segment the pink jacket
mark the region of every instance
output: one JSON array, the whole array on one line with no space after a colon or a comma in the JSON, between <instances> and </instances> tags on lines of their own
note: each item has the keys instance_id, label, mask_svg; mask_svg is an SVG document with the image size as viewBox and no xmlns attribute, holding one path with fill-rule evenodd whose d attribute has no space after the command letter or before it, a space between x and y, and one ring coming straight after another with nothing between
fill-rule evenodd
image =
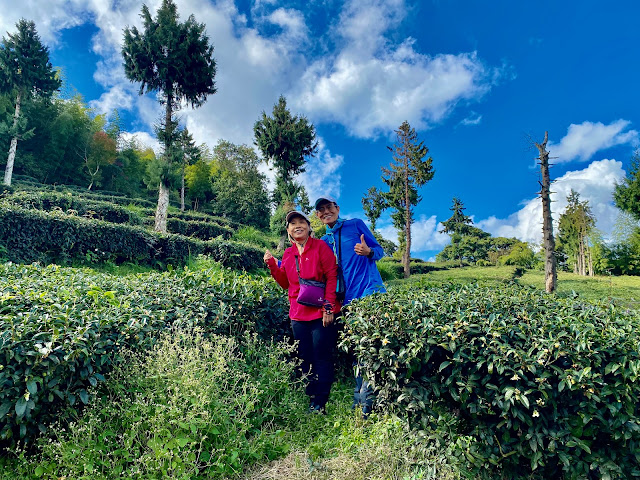
<instances>
[{"instance_id":1,"label":"pink jacket","mask_svg":"<svg viewBox=\"0 0 640 480\"><path fill-rule=\"evenodd\" d=\"M295 259L297 255L300 268L300 277L325 282L326 284L324 299L333 306L333 313L339 313L340 305L336 300L337 272L337 264L335 255L324 241L314 238L309 238L300 256L296 244L285 250L280 267L277 266L277 261L272 257L267 264L272 276L282 288L288 289L288 294L290 306L289 315L291 319L302 321L308 321L322 318L322 309L298 304L297 299L300 287L296 267Z\"/></svg>"}]
</instances>

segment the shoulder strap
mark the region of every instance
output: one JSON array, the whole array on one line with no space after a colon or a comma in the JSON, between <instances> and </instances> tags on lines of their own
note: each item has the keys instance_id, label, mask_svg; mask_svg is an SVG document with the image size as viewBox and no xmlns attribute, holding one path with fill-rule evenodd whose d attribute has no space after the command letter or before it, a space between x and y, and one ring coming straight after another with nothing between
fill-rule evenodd
<instances>
[{"instance_id":1,"label":"shoulder strap","mask_svg":"<svg viewBox=\"0 0 640 480\"><path fill-rule=\"evenodd\" d=\"M296 255L294 255L296 267L297 272L298 276L300 276L300 272L298 260L298 256Z\"/></svg>"},{"instance_id":2,"label":"shoulder strap","mask_svg":"<svg viewBox=\"0 0 640 480\"><path fill-rule=\"evenodd\" d=\"M341 264L341 232L342 228L341 227L338 231L338 264L342 269Z\"/></svg>"}]
</instances>

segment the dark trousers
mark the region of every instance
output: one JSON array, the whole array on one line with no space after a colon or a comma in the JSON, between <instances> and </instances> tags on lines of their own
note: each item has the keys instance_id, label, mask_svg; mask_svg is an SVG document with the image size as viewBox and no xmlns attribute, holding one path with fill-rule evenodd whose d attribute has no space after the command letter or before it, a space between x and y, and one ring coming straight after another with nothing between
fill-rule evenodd
<instances>
[{"instance_id":1,"label":"dark trousers","mask_svg":"<svg viewBox=\"0 0 640 480\"><path fill-rule=\"evenodd\" d=\"M354 397L352 408L356 408L357 406L361 406L364 413L370 413L371 411L374 399L374 393L370 384L364 380L360 371L361 365L354 359L353 364L355 380Z\"/></svg>"},{"instance_id":2,"label":"dark trousers","mask_svg":"<svg viewBox=\"0 0 640 480\"><path fill-rule=\"evenodd\" d=\"M337 329L335 323L324 328L321 319L309 321L301 321L291 320L294 338L298 342L298 357L302 360L301 369L302 373L309 375L308 384L305 391L313 404L323 407L327 402L334 378L334 352L337 339Z\"/></svg>"}]
</instances>

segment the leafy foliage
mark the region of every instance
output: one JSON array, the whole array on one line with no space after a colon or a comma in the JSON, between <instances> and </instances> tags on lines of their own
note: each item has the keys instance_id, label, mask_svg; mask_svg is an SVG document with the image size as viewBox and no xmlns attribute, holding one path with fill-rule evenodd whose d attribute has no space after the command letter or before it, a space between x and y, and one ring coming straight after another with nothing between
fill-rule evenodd
<instances>
[{"instance_id":1,"label":"leafy foliage","mask_svg":"<svg viewBox=\"0 0 640 480\"><path fill-rule=\"evenodd\" d=\"M393 158L389 168L383 168L383 182L387 185L389 190L383 193L383 197L388 207L393 209L391 216L394 226L398 231L399 248L403 251L402 260L405 278L410 275L411 225L414 221L413 214L413 209L421 200L417 189L432 179L435 173L432 166L432 157L424 158L428 153L428 149L422 141L418 141L416 132L406 120L396 131L396 142L393 147L387 147L392 152Z\"/></svg>"},{"instance_id":2,"label":"leafy foliage","mask_svg":"<svg viewBox=\"0 0 640 480\"><path fill-rule=\"evenodd\" d=\"M617 185L614 191L614 201L617 207L626 212L633 214L640 221L640 149L634 154L629 171L621 184Z\"/></svg>"},{"instance_id":3,"label":"leafy foliage","mask_svg":"<svg viewBox=\"0 0 640 480\"><path fill-rule=\"evenodd\" d=\"M213 198L211 205L211 210L218 215L224 214L233 220L259 228L266 228L269 224L269 197L266 185L266 177L258 171L260 161L253 149L245 145L235 145L221 139L214 149L212 182Z\"/></svg>"},{"instance_id":4,"label":"leafy foliage","mask_svg":"<svg viewBox=\"0 0 640 480\"><path fill-rule=\"evenodd\" d=\"M254 332L265 338L285 339L289 329L287 318L288 306L280 288L268 279L255 279L222 269L206 270L198 272L166 273L122 278L57 267L23 266L8 263L0 266L0 357L2 361L0 376L0 443L10 444L19 439L29 441L63 413L64 406L76 408L91 402L90 391L119 360L122 349L143 350L153 346L159 333L171 325L190 327L199 326L209 333L226 334L242 339L245 331Z\"/></svg>"},{"instance_id":5,"label":"leafy foliage","mask_svg":"<svg viewBox=\"0 0 640 480\"><path fill-rule=\"evenodd\" d=\"M10 260L17 262L29 262L40 261L48 263L53 260L65 262L74 260L89 263L100 261L109 261L120 263L125 261L154 266L158 264L185 264L190 257L206 253L230 268L249 269L262 267L262 250L252 246L217 238L207 241L198 240L174 234L156 234L141 227L111 223L65 214L58 211L46 212L26 209L6 202L0 204L0 244L6 248Z\"/></svg>"},{"instance_id":6,"label":"leafy foliage","mask_svg":"<svg viewBox=\"0 0 640 480\"><path fill-rule=\"evenodd\" d=\"M294 366L285 359L291 354L292 346L261 342L257 337L248 335L237 340L216 335L203 337L202 330L173 329L162 334L149 354L126 354L126 361L115 370L103 388L96 389L96 403L87 409L81 421L68 426L68 433L54 431L54 441L43 441L41 459L36 469L46 478L81 478L88 472L95 477L107 478L117 476L140 478L230 478L258 460L278 457L286 447L286 439L282 434L282 428L291 428L298 420L302 406L300 389L292 388L291 381Z\"/></svg>"},{"instance_id":7,"label":"leafy foliage","mask_svg":"<svg viewBox=\"0 0 640 480\"><path fill-rule=\"evenodd\" d=\"M548 478L584 478L594 474L600 478L640 475L640 406L637 401L640 390L639 313L609 305L592 305L569 299L561 300L532 289L515 285L485 287L477 285L445 285L435 288L421 288L415 283L409 286L392 290L386 295L376 295L354 302L346 315L347 327L342 345L354 350L364 366L365 375L375 386L380 404L409 416L415 428L426 428L433 420L432 413L438 404L459 410L467 427L463 432L474 435L478 441L467 457L480 471L492 465L508 476L519 476L528 471L539 471Z\"/></svg>"},{"instance_id":8,"label":"leafy foliage","mask_svg":"<svg viewBox=\"0 0 640 480\"><path fill-rule=\"evenodd\" d=\"M36 31L34 22L21 19L17 24L18 33L8 34L8 38L3 37L0 53L0 93L8 93L15 97L15 111L12 124L8 129L9 134L12 138L4 178L4 183L10 186L12 178L15 154L19 137L32 136L32 132L24 132L26 124L20 121L20 110L21 104L35 97L39 97L48 99L52 93L60 88L61 82L57 77L49 60L48 48L43 45Z\"/></svg>"},{"instance_id":9,"label":"leafy foliage","mask_svg":"<svg viewBox=\"0 0 640 480\"><path fill-rule=\"evenodd\" d=\"M163 0L154 20L147 6L143 5L141 14L145 28L141 33L135 26L124 30L124 41L122 52L126 77L133 82L140 82L140 96L146 92L160 92L163 96L162 102L165 106L165 115L157 134L164 145L164 155L159 166L159 198L155 229L161 232L166 232L166 209L168 205L168 189L174 176L173 166L180 135L173 114L180 106L181 102L186 102L193 108L201 106L206 100L208 95L216 93L215 81L216 65L213 56L213 49L205 32L205 25L197 23L192 15L184 22L180 24L176 4L171 0Z\"/></svg>"},{"instance_id":10,"label":"leafy foliage","mask_svg":"<svg viewBox=\"0 0 640 480\"><path fill-rule=\"evenodd\" d=\"M88 218L93 218L115 223L124 223L132 225L142 225L142 219L139 214L124 207L107 201L86 199L85 197L67 192L26 191L22 190L4 197L7 201L15 205L44 211L61 210L67 213L79 215Z\"/></svg>"},{"instance_id":11,"label":"leafy foliage","mask_svg":"<svg viewBox=\"0 0 640 480\"><path fill-rule=\"evenodd\" d=\"M374 185L367 190L367 194L361 200L364 212L371 225L371 229L375 234L377 220L378 220L387 206L384 196Z\"/></svg>"},{"instance_id":12,"label":"leafy foliage","mask_svg":"<svg viewBox=\"0 0 640 480\"><path fill-rule=\"evenodd\" d=\"M254 130L255 142L262 154L266 162L272 164L276 172L276 188L273 199L276 206L280 206L285 202L294 202L300 199L304 187L294 181L295 176L305 171L305 157L314 156L317 151L318 145L314 126L304 117L293 116L287 107L285 96L280 96L278 102L274 105L271 118L263 110L261 119L254 124Z\"/></svg>"},{"instance_id":13,"label":"leafy foliage","mask_svg":"<svg viewBox=\"0 0 640 480\"><path fill-rule=\"evenodd\" d=\"M574 272L583 275L587 275L587 266L589 263L589 254L590 246L589 237L595 226L595 218L587 201L580 201L580 194L572 189L570 193L567 197L568 204L564 212L560 215L558 229L556 248L557 252L568 256L570 261L573 265ZM593 272L593 267L591 263L590 271Z\"/></svg>"}]
</instances>

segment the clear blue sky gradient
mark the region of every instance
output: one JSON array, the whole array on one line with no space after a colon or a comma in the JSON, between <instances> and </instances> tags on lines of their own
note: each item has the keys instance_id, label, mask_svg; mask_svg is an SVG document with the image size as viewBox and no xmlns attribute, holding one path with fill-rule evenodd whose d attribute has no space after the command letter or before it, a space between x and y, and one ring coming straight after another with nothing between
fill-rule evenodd
<instances>
[{"instance_id":1,"label":"clear blue sky gradient","mask_svg":"<svg viewBox=\"0 0 640 480\"><path fill-rule=\"evenodd\" d=\"M552 168L552 178L566 178L566 185L557 187L560 193L574 187L597 208L598 225L608 236L615 221L610 192L628 169L633 152L637 148L640 125L640 96L637 89L640 70L640 3L630 0L603 3L595 0L518 2L508 1L436 0L432 1L368 0L354 3L331 0L273 2L177 0L182 19L193 13L198 21L207 21L216 12L236 6L230 33L220 34L222 23L207 23L207 30L216 49L221 80L206 117L186 117L203 125L196 133L197 140L213 146L224 132L203 124L232 114L224 105L237 104L244 116L229 140L251 143L251 126L263 109L269 111L281 93L288 97L293 112L304 114L315 124L325 151L312 165L318 174L310 188L313 196L325 187L338 197L343 214L363 217L360 199L371 185L382 187L380 168L389 164L391 157L387 147L395 140L388 125L358 132L358 118L344 111L354 107L368 113L368 90L378 79L354 79L356 101L333 107L314 108L301 91L303 75L326 60L329 66L323 75L339 70L335 60L347 42L339 29L353 16L376 25L384 20L368 12L393 12L394 18L379 31L380 47L370 55L375 59L387 61L405 43L426 63L443 55L470 55L483 70L477 91L453 97L437 115L427 107L408 112L406 119L419 127L418 135L430 149L436 176L421 191L423 202L416 208L416 256L431 259L446 242L436 234L437 223L449 218L452 196L460 197L478 225L496 235L508 232L533 242L540 222L533 204L539 185L531 140L541 141L546 129L556 152L566 155ZM100 47L106 23L90 5L71 9L66 23L41 4L43 19L33 18L51 49L52 65L63 68L67 81L99 110L106 105L103 95L118 83L95 74L109 54ZM282 66L277 77L285 80L267 85L250 80L251 66L226 53L224 39L248 38L247 30L266 41L282 39L283 25L265 21L265 17L279 10L303 23L299 60ZM152 133L152 121L135 100L137 86L131 85L127 102L119 106L128 130ZM9 16L0 23L5 31L33 9L8 6L11 0L0 0ZM123 1L106 8L114 19L123 10L140 12L141 3ZM246 97L230 91L224 78L237 79L251 93ZM106 71L121 76L121 67L113 62L113 47ZM387 236L393 237L386 214L380 225ZM557 198L555 217L563 207L563 198ZM404 118L389 105L390 118ZM386 90L401 89L401 77ZM367 32L366 25L350 40L356 44L359 32ZM573 125L577 136L565 138ZM63 1L51 3L64 12ZM142 25L137 16L124 19ZM159 2L148 2L153 12ZM578 131L589 131L580 141ZM206 3L209 14L200 13ZM411 66L409 56L402 62Z\"/></svg>"}]
</instances>

